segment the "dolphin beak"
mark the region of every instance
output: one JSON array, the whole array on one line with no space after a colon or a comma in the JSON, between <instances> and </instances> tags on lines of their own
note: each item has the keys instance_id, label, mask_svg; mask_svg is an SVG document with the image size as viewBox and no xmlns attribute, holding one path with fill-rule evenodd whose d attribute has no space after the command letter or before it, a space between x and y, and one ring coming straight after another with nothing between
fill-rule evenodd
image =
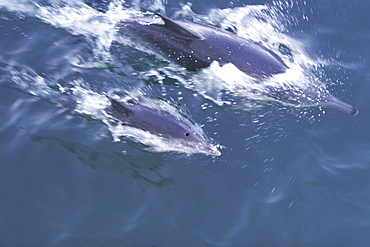
<instances>
[{"instance_id":1,"label":"dolphin beak","mask_svg":"<svg viewBox=\"0 0 370 247\"><path fill-rule=\"evenodd\" d=\"M221 152L216 148L215 149L211 154L215 156L221 156Z\"/></svg>"},{"instance_id":2,"label":"dolphin beak","mask_svg":"<svg viewBox=\"0 0 370 247\"><path fill-rule=\"evenodd\" d=\"M323 105L326 107L333 109L338 110L345 113L352 115L356 115L358 114L358 110L356 108L349 104L338 99L333 96Z\"/></svg>"},{"instance_id":3,"label":"dolphin beak","mask_svg":"<svg viewBox=\"0 0 370 247\"><path fill-rule=\"evenodd\" d=\"M203 150L200 152L207 154L207 155L220 156L221 154L221 153L217 148L217 147L213 145L210 145L201 149Z\"/></svg>"}]
</instances>

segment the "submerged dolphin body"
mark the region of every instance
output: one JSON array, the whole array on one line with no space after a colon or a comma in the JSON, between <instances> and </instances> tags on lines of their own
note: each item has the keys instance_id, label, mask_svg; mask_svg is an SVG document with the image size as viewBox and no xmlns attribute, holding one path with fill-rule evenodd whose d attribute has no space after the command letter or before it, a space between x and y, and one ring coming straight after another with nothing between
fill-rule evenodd
<instances>
[{"instance_id":1,"label":"submerged dolphin body","mask_svg":"<svg viewBox=\"0 0 370 247\"><path fill-rule=\"evenodd\" d=\"M232 33L199 24L184 21L174 20L156 13L162 20L161 24L154 18L140 18L123 21L119 23L119 29L121 33L128 35L141 42L147 45L165 57L183 66L187 69L193 71L210 66L212 62L217 61L221 66L228 63L231 63L244 73L261 81L279 74L285 73L289 68L277 54L258 43L240 37ZM288 104L299 106L321 105L354 115L359 113L354 107L332 96L323 85L319 86L315 84L315 79L313 79L313 83L303 90L286 87L282 88L270 88L265 92L263 96ZM314 78L313 74L307 71L308 77Z\"/></svg>"},{"instance_id":2,"label":"submerged dolphin body","mask_svg":"<svg viewBox=\"0 0 370 247\"><path fill-rule=\"evenodd\" d=\"M122 125L141 130L155 136L167 146L166 150L171 151L180 151L192 153L203 153L217 156L221 155L220 151L213 145L208 142L204 137L200 128L198 128L185 118L178 114L173 113L164 109L155 108L145 105L133 100L125 101L118 101L110 97L109 98L111 105L106 108L104 111L115 119L120 121ZM139 141L145 144L145 140L137 140ZM151 150L155 151L157 150L152 148Z\"/></svg>"}]
</instances>

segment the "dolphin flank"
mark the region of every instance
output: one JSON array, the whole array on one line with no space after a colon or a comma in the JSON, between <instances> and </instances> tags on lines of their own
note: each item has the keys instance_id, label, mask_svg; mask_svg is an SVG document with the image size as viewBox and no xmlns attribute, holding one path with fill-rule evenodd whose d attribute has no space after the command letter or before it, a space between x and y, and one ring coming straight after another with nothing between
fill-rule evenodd
<instances>
[{"instance_id":1,"label":"dolphin flank","mask_svg":"<svg viewBox=\"0 0 370 247\"><path fill-rule=\"evenodd\" d=\"M118 24L119 30L122 34L127 35L148 46L152 49L166 58L185 67L187 70L194 71L211 66L212 62L217 61L221 66L230 62L241 71L246 74L261 81L286 72L289 68L280 56L257 42L240 37L233 33L203 25L185 21L173 20L160 14L155 14L160 17L162 22L158 22L158 18L153 17L141 18L134 18L122 21ZM358 112L354 107L332 96L323 85L316 93L317 85L309 85L305 90L290 90L282 87L270 90L272 94L262 93L266 97L278 101L284 104L288 104L296 106L322 106L338 110L355 116ZM307 71L307 77L315 84L315 77L312 73ZM285 101L286 97L291 100Z\"/></svg>"}]
</instances>

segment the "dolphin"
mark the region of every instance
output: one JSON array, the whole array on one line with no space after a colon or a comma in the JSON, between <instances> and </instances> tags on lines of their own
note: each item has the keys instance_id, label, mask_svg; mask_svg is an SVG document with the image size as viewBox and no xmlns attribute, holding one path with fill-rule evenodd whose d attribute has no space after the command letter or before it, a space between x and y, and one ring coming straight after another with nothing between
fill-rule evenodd
<instances>
[{"instance_id":1,"label":"dolphin","mask_svg":"<svg viewBox=\"0 0 370 247\"><path fill-rule=\"evenodd\" d=\"M258 43L238 36L234 33L199 24L186 21L174 20L157 13L155 14L160 17L161 21L154 17L140 18L134 18L121 21L118 25L119 31L148 46L164 57L169 59L191 71L195 71L210 66L215 60L222 66L228 63L231 63L244 73L251 77L261 81L286 72L289 68L280 56L269 49ZM303 90L295 90L291 88L271 88L263 93L265 97L284 103L296 106L309 106L313 105L331 108L353 115L358 113L357 109L331 95L323 84L317 92L318 87L315 83L317 79L312 79L313 83ZM307 72L309 78L315 78L311 72ZM285 98L289 98L288 102Z\"/></svg>"},{"instance_id":2,"label":"dolphin","mask_svg":"<svg viewBox=\"0 0 370 247\"><path fill-rule=\"evenodd\" d=\"M180 114L176 113L174 109L160 109L156 103L156 107L147 105L132 99L123 101L119 101L109 96L110 105L105 108L105 112L123 125L146 132L157 137L157 140L160 140L167 145L166 151L180 151L192 153L203 153L216 156L220 156L221 154L217 148L206 140L202 132L201 128L198 128L187 119ZM146 144L145 140L136 140L145 144ZM152 151L156 151L154 147L147 149Z\"/></svg>"}]
</instances>

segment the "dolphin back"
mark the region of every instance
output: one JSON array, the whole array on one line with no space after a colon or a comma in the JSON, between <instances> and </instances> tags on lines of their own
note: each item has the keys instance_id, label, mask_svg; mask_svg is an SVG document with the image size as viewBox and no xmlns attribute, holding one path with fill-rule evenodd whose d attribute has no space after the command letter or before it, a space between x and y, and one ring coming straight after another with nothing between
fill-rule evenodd
<instances>
[{"instance_id":1,"label":"dolphin back","mask_svg":"<svg viewBox=\"0 0 370 247\"><path fill-rule=\"evenodd\" d=\"M193 141L198 141L197 139L201 135L195 135L191 124L184 118L182 118L162 109L154 108L144 105L136 101L129 101L120 102L112 98L109 98L111 105L106 108L107 113L116 119L120 120L122 124L149 132L164 138L179 139L185 139Z\"/></svg>"},{"instance_id":2,"label":"dolphin back","mask_svg":"<svg viewBox=\"0 0 370 247\"><path fill-rule=\"evenodd\" d=\"M145 23L142 19L134 19L122 21L119 25L120 32L128 35L144 43L155 50L166 58L175 62L183 66L187 69L193 71L207 67L213 62L216 61L223 65L227 63L232 63L243 72L249 75L257 78L270 76L276 74L285 72L287 66L279 56L272 51L255 42L239 37L233 33L194 23L183 21L173 20L160 14L156 14L163 20L164 24L160 24L149 20Z\"/></svg>"}]
</instances>

